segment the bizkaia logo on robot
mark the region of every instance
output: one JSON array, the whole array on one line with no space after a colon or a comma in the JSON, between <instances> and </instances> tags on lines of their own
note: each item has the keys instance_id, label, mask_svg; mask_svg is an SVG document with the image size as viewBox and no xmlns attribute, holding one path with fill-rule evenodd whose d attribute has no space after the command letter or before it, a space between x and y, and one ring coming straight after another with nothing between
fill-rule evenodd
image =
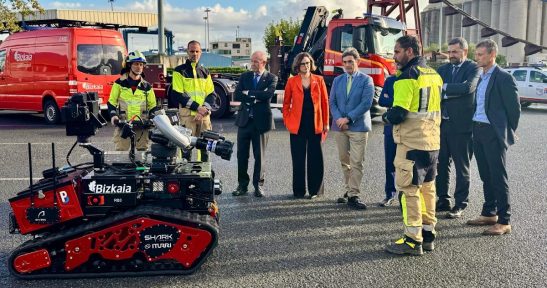
<instances>
[{"instance_id":1,"label":"bizkaia logo on robot","mask_svg":"<svg viewBox=\"0 0 547 288\"><path fill-rule=\"evenodd\" d=\"M92 181L88 184L88 188L90 192L98 193L103 194L110 194L127 193L131 193L131 187L130 185L122 184L124 185L106 184L96 183L96 181Z\"/></svg>"},{"instance_id":2,"label":"bizkaia logo on robot","mask_svg":"<svg viewBox=\"0 0 547 288\"><path fill-rule=\"evenodd\" d=\"M20 62L31 61L33 56L32 54L18 51L17 50L14 54L14 57L15 61Z\"/></svg>"}]
</instances>

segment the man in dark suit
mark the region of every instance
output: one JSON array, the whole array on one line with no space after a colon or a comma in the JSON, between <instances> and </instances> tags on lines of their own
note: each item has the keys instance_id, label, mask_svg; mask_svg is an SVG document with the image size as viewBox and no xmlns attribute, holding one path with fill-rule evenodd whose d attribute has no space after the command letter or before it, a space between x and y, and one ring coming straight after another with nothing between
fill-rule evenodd
<instances>
[{"instance_id":1,"label":"man in dark suit","mask_svg":"<svg viewBox=\"0 0 547 288\"><path fill-rule=\"evenodd\" d=\"M511 232L510 218L511 214L507 171L506 170L506 152L509 146L515 143L515 132L517 128L520 116L520 107L515 80L510 74L500 69L495 63L498 48L496 42L489 40L483 40L477 44L475 56L478 66L483 69L477 88L475 112L473 118L473 147L479 170L480 177L483 182L484 202L481 214L478 218L467 221L468 225L494 225L482 233L486 235L501 235Z\"/></svg>"},{"instance_id":2,"label":"man in dark suit","mask_svg":"<svg viewBox=\"0 0 547 288\"><path fill-rule=\"evenodd\" d=\"M247 172L251 143L253 150L253 154L255 161L252 182L255 189L254 194L258 197L264 197L264 192L263 188L264 180L264 156L268 139L268 131L274 128L274 124L270 104L271 99L274 95L278 79L276 75L265 71L267 59L265 52L261 51L255 51L251 57L251 71L243 73L240 77L235 93L234 99L241 102L236 118L236 125L238 126L237 141L238 177L238 187L231 193L235 196L247 195L250 178Z\"/></svg>"},{"instance_id":3,"label":"man in dark suit","mask_svg":"<svg viewBox=\"0 0 547 288\"><path fill-rule=\"evenodd\" d=\"M443 86L441 108L442 115L441 130L441 143L437 167L436 186L437 198L436 211L449 211L447 218L460 218L464 209L467 208L470 183L469 168L472 155L472 120L474 109L475 92L480 72L476 63L467 59L468 43L464 38L458 37L453 39L448 43L449 63L439 67L438 72L444 82ZM450 210L450 197L448 192L450 180L450 169L452 161L456 170L456 185L454 194L455 204Z\"/></svg>"}]
</instances>

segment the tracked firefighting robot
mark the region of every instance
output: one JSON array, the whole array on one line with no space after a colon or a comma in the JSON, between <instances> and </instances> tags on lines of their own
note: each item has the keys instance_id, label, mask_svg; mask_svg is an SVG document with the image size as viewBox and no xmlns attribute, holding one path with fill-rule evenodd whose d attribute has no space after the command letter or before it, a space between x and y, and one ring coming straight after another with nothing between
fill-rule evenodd
<instances>
[{"instance_id":1,"label":"tracked firefighting robot","mask_svg":"<svg viewBox=\"0 0 547 288\"><path fill-rule=\"evenodd\" d=\"M209 162L189 162L177 156L179 149L205 149L229 161L234 144L217 133L207 131L199 137L191 137L191 131L177 125L177 111L163 110L158 111L150 124L151 147L141 158L135 157L133 125L132 121L120 123L124 136L132 139L132 149L125 161L108 163L105 153L88 142L89 137L95 134L107 121L101 120L97 95L93 93L74 94L63 107L67 136L77 136L77 141L66 156L68 164L62 168L55 167L55 148L52 142L53 167L42 172L43 178L30 186L9 200L12 210L9 219L9 232L34 236L13 251L8 260L9 271L18 278L47 278L96 277L171 274L191 274L201 266L217 245L219 222L219 210L214 197L222 192L221 182L216 178ZM71 165L69 159L70 154L77 144L89 151L93 158L93 162ZM29 169L32 176L31 147L29 143Z\"/></svg>"}]
</instances>

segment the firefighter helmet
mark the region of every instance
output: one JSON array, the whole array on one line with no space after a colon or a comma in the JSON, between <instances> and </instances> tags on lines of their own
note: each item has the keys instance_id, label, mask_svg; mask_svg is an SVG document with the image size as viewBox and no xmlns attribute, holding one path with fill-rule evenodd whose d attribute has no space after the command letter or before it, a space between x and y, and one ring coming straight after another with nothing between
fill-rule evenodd
<instances>
[{"instance_id":1,"label":"firefighter helmet","mask_svg":"<svg viewBox=\"0 0 547 288\"><path fill-rule=\"evenodd\" d=\"M147 61L145 57L140 51L136 50L134 51L129 53L127 56L125 61L126 63L141 62L145 64L147 63Z\"/></svg>"}]
</instances>

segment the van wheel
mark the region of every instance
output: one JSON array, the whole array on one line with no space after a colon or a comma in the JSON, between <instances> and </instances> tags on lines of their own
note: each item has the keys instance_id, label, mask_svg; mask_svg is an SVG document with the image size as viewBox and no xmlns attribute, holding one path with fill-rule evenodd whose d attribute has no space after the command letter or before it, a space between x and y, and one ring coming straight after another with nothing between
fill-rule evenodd
<instances>
[{"instance_id":1,"label":"van wheel","mask_svg":"<svg viewBox=\"0 0 547 288\"><path fill-rule=\"evenodd\" d=\"M56 124L60 122L60 112L57 106L56 102L51 99L49 99L44 102L43 110L44 112L44 116L45 120L48 125L52 125Z\"/></svg>"}]
</instances>

